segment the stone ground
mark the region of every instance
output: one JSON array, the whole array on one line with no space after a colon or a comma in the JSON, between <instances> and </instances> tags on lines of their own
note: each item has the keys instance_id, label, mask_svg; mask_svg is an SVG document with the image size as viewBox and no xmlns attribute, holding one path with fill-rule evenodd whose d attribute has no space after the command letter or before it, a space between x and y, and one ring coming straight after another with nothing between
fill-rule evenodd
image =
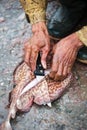
<instances>
[{"instance_id":1,"label":"stone ground","mask_svg":"<svg viewBox=\"0 0 87 130\"><path fill-rule=\"evenodd\" d=\"M29 112L25 114L17 115L16 119L12 121L12 126L14 130L87 130L87 66L76 62L73 71L74 75L74 79L70 87L66 93L59 99L52 103L52 108L48 108L47 106L39 106L34 104L30 111L31 112ZM23 41L31 36L31 27L26 21L24 13L20 4L17 0L0 0L0 123L5 120L7 115L8 111L5 106L8 104L8 94L12 88L13 86L12 78L13 71L18 63L22 60L23 54Z\"/></svg>"}]
</instances>

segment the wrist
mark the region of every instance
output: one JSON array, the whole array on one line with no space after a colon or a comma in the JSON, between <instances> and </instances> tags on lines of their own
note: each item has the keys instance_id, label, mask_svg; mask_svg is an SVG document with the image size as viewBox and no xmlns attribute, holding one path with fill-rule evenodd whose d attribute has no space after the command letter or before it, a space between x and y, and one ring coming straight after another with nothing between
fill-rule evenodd
<instances>
[{"instance_id":1,"label":"wrist","mask_svg":"<svg viewBox=\"0 0 87 130\"><path fill-rule=\"evenodd\" d=\"M77 40L78 41L76 46L79 48L83 47L84 45L79 38L76 32L75 35L75 36Z\"/></svg>"},{"instance_id":2,"label":"wrist","mask_svg":"<svg viewBox=\"0 0 87 130\"><path fill-rule=\"evenodd\" d=\"M36 23L32 25L32 32L35 33L42 31L48 32L47 31L46 23L43 21L40 22Z\"/></svg>"},{"instance_id":3,"label":"wrist","mask_svg":"<svg viewBox=\"0 0 87 130\"><path fill-rule=\"evenodd\" d=\"M68 38L72 41L71 44L72 42L72 47L77 48L75 49L79 49L85 45L80 41L80 40L77 34L75 33L71 34Z\"/></svg>"}]
</instances>

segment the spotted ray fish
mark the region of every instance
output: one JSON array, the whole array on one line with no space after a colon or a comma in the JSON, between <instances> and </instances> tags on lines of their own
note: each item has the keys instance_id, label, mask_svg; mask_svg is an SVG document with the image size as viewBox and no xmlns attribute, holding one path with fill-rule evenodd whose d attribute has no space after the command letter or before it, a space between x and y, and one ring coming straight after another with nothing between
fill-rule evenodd
<instances>
[{"instance_id":1,"label":"spotted ray fish","mask_svg":"<svg viewBox=\"0 0 87 130\"><path fill-rule=\"evenodd\" d=\"M15 69L13 76L14 76L13 79L16 86L13 89L10 94L10 98L9 102L10 102L9 106L9 110L8 115L6 121L1 124L0 126L0 130L12 130L12 128L10 122L11 118L14 119L16 115L16 112L19 111L26 112L30 110L30 109L34 102L35 103L39 105L46 105L46 104L51 107L51 102L52 102L60 97L63 93L69 86L72 78L72 74L69 74L67 77L67 78L60 82L50 79L48 75L47 75L39 82L33 87L25 92L23 94L22 92L26 85L30 83L35 77L34 73L32 72L30 68L27 64L23 62Z\"/></svg>"}]
</instances>

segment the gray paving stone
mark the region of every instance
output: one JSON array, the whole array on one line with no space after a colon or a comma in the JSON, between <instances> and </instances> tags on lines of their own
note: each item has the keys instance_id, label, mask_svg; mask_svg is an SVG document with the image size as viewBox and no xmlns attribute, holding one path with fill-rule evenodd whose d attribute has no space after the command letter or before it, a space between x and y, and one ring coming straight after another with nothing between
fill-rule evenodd
<instances>
[{"instance_id":1,"label":"gray paving stone","mask_svg":"<svg viewBox=\"0 0 87 130\"><path fill-rule=\"evenodd\" d=\"M74 79L72 82L72 84L66 93L59 99L52 103L52 108L48 108L47 106L39 106L34 104L31 109L30 112L24 114L18 115L17 116L15 120L12 120L12 126L14 130L87 130L87 66L76 62L73 71L74 75ZM0 0L0 124L6 118L8 111L5 107L7 104L8 95L13 86L12 78L13 71L18 63L22 60L23 52L23 41L31 36L31 28L30 24L27 23L24 13L18 0L14 1L15 0Z\"/></svg>"}]
</instances>

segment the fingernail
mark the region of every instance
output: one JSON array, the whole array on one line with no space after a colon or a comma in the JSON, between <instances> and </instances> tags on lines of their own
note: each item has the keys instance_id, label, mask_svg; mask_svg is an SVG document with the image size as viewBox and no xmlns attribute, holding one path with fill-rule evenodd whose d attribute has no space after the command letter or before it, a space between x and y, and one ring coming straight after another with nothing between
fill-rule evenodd
<instances>
[{"instance_id":1,"label":"fingernail","mask_svg":"<svg viewBox=\"0 0 87 130\"><path fill-rule=\"evenodd\" d=\"M50 71L49 77L52 79L54 79L56 72L52 71L51 73Z\"/></svg>"},{"instance_id":2,"label":"fingernail","mask_svg":"<svg viewBox=\"0 0 87 130\"><path fill-rule=\"evenodd\" d=\"M61 81L61 76L57 76L59 75L55 76L54 80L57 81Z\"/></svg>"},{"instance_id":3,"label":"fingernail","mask_svg":"<svg viewBox=\"0 0 87 130\"><path fill-rule=\"evenodd\" d=\"M57 81L63 81L65 78L65 76L57 76L59 75L55 76L54 80Z\"/></svg>"},{"instance_id":4,"label":"fingernail","mask_svg":"<svg viewBox=\"0 0 87 130\"><path fill-rule=\"evenodd\" d=\"M35 69L35 66L32 66L31 64L31 69L34 73Z\"/></svg>"},{"instance_id":5,"label":"fingernail","mask_svg":"<svg viewBox=\"0 0 87 130\"><path fill-rule=\"evenodd\" d=\"M42 65L45 70L47 67L45 62L42 62Z\"/></svg>"}]
</instances>

